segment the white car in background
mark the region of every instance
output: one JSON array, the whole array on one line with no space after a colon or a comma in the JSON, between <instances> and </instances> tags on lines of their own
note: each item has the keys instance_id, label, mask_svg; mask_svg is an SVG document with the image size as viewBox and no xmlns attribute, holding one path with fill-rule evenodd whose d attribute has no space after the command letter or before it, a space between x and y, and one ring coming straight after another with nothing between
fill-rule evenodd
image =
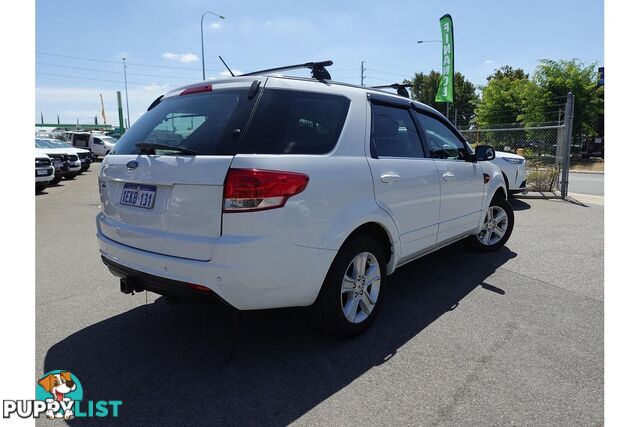
<instances>
[{"instance_id":1,"label":"white car in background","mask_svg":"<svg viewBox=\"0 0 640 427\"><path fill-rule=\"evenodd\" d=\"M55 157L53 166L57 168L55 160L61 160L62 164L61 169L63 178L72 179L81 172L81 162L74 148L71 147L67 148L62 148L47 139L35 138L35 146L48 155L53 158Z\"/></svg>"},{"instance_id":2,"label":"white car in background","mask_svg":"<svg viewBox=\"0 0 640 427\"><path fill-rule=\"evenodd\" d=\"M55 170L53 166L50 158L47 154L41 153L36 151L35 156L35 188L37 193L42 192L55 177Z\"/></svg>"},{"instance_id":3,"label":"white car in background","mask_svg":"<svg viewBox=\"0 0 640 427\"><path fill-rule=\"evenodd\" d=\"M526 166L526 161L524 157L519 155L507 152L495 151L495 159L490 162L495 165L502 171L509 195L524 192L526 192L526 179L527 175Z\"/></svg>"},{"instance_id":4,"label":"white car in background","mask_svg":"<svg viewBox=\"0 0 640 427\"><path fill-rule=\"evenodd\" d=\"M49 144L59 148L61 148L69 150L69 153L73 153L77 154L81 164L81 168L80 173L88 171L93 160L93 157L91 151L85 149L73 147L68 143L63 141L52 139L48 139L44 138Z\"/></svg>"}]
</instances>

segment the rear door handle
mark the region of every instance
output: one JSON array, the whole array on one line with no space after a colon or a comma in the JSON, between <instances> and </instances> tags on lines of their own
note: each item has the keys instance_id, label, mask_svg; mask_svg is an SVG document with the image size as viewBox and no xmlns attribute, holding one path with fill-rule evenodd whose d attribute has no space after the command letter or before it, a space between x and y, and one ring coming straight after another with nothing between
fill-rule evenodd
<instances>
[{"instance_id":1,"label":"rear door handle","mask_svg":"<svg viewBox=\"0 0 640 427\"><path fill-rule=\"evenodd\" d=\"M454 174L450 172L447 172L443 174L442 177L444 181L450 181L455 180L455 174Z\"/></svg>"},{"instance_id":2,"label":"rear door handle","mask_svg":"<svg viewBox=\"0 0 640 427\"><path fill-rule=\"evenodd\" d=\"M395 182L399 181L400 177L398 174L392 173L385 173L380 176L381 181L387 183Z\"/></svg>"}]
</instances>

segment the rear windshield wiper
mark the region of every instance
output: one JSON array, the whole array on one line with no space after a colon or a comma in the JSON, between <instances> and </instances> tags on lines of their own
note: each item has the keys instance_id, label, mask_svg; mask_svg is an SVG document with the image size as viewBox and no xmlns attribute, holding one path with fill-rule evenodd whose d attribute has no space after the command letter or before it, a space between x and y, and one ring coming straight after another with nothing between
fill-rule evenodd
<instances>
[{"instance_id":1,"label":"rear windshield wiper","mask_svg":"<svg viewBox=\"0 0 640 427\"><path fill-rule=\"evenodd\" d=\"M195 151L190 149L174 146L164 144L143 142L144 143L139 143L135 145L137 148L141 149L141 154L148 154L146 151L156 149L166 150L177 151L184 154L194 155L199 154Z\"/></svg>"}]
</instances>

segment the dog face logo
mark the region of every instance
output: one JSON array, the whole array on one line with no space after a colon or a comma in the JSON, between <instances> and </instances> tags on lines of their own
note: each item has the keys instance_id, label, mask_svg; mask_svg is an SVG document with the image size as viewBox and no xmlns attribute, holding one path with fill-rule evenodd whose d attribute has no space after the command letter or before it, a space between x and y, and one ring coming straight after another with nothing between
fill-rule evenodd
<instances>
[{"instance_id":1,"label":"dog face logo","mask_svg":"<svg viewBox=\"0 0 640 427\"><path fill-rule=\"evenodd\" d=\"M46 391L53 395L56 401L61 401L64 399L65 395L76 389L76 385L71 377L71 372L62 371L58 374L50 374L37 381Z\"/></svg>"},{"instance_id":2,"label":"dog face logo","mask_svg":"<svg viewBox=\"0 0 640 427\"><path fill-rule=\"evenodd\" d=\"M37 400L43 400L48 403L48 409L45 413L48 419L61 418L68 420L74 417L73 409L74 401L82 399L82 390L78 380L70 371L53 371L48 373L38 381Z\"/></svg>"}]
</instances>

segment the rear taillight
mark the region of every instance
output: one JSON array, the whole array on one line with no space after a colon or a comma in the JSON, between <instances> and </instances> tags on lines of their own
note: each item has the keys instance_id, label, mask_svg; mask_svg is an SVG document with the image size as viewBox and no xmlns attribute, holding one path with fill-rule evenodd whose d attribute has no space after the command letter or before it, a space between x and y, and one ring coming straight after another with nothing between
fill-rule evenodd
<instances>
[{"instance_id":1,"label":"rear taillight","mask_svg":"<svg viewBox=\"0 0 640 427\"><path fill-rule=\"evenodd\" d=\"M224 212L242 212L272 209L284 206L288 198L300 193L306 188L309 179L307 175L299 173L252 169L235 169L231 168L228 172L225 182L224 191Z\"/></svg>"}]
</instances>

